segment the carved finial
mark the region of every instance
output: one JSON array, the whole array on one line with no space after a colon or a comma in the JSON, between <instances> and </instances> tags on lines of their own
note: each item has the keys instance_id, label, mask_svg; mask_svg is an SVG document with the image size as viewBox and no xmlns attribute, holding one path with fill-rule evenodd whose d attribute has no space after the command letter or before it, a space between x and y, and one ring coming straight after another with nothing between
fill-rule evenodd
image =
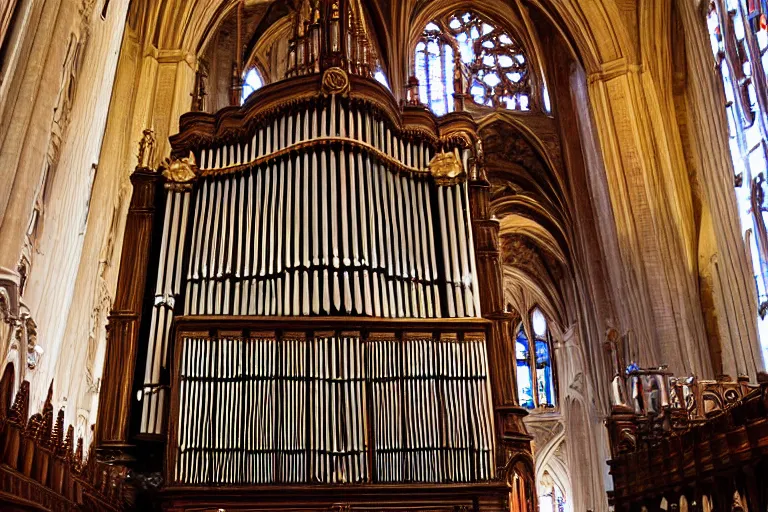
<instances>
[{"instance_id":1,"label":"carved finial","mask_svg":"<svg viewBox=\"0 0 768 512\"><path fill-rule=\"evenodd\" d=\"M49 412L43 414L42 423L35 438L40 441L41 446L50 447L51 445L51 437L53 426L53 417L52 410L47 411Z\"/></svg>"},{"instance_id":2,"label":"carved finial","mask_svg":"<svg viewBox=\"0 0 768 512\"><path fill-rule=\"evenodd\" d=\"M61 408L58 413L53 428L51 435L51 445L58 454L63 440L64 431L64 410L65 409Z\"/></svg>"},{"instance_id":3,"label":"carved finial","mask_svg":"<svg viewBox=\"0 0 768 512\"><path fill-rule=\"evenodd\" d=\"M7 420L8 422L20 427L24 425L28 414L29 388L29 381L24 380L21 384L20 388L16 395L14 402L9 411Z\"/></svg>"},{"instance_id":4,"label":"carved finial","mask_svg":"<svg viewBox=\"0 0 768 512\"><path fill-rule=\"evenodd\" d=\"M83 469L83 438L79 436L76 446L73 457L73 465L76 472L80 473Z\"/></svg>"},{"instance_id":5,"label":"carved finial","mask_svg":"<svg viewBox=\"0 0 768 512\"><path fill-rule=\"evenodd\" d=\"M155 140L154 131L151 129L145 129L143 132L143 137L139 143L138 162L137 168L146 169L153 169L152 165L153 165L155 154Z\"/></svg>"},{"instance_id":6,"label":"carved finial","mask_svg":"<svg viewBox=\"0 0 768 512\"><path fill-rule=\"evenodd\" d=\"M72 453L72 449L74 437L74 429L73 425L69 425L67 429L66 435L63 442L59 445L59 449L57 450L57 454L67 460L71 460L73 455Z\"/></svg>"},{"instance_id":7,"label":"carved finial","mask_svg":"<svg viewBox=\"0 0 768 512\"><path fill-rule=\"evenodd\" d=\"M42 415L45 416L49 413L52 415L53 409L52 401L53 397L53 385L54 381L52 379L51 381L45 402L42 411Z\"/></svg>"},{"instance_id":8,"label":"carved finial","mask_svg":"<svg viewBox=\"0 0 768 512\"><path fill-rule=\"evenodd\" d=\"M42 414L37 413L32 415L27 423L24 431L24 435L31 438L35 438L38 436L43 420Z\"/></svg>"}]
</instances>

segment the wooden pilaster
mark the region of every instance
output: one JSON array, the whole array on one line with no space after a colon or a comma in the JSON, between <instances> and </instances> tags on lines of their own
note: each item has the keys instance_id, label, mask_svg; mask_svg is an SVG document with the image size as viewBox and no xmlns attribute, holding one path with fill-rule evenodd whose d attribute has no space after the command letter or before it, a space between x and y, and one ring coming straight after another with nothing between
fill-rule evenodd
<instances>
[{"instance_id":1,"label":"wooden pilaster","mask_svg":"<svg viewBox=\"0 0 768 512\"><path fill-rule=\"evenodd\" d=\"M500 223L490 217L490 184L482 178L470 181L470 200L481 307L484 318L492 321L491 335L488 341L489 368L494 408L494 416L497 439L496 463L499 468L508 468L510 463L522 457L532 463L530 442L532 438L527 432L522 419L528 412L518 405L515 381L514 340L514 328L520 318L518 314L505 311L499 237Z\"/></svg>"},{"instance_id":2,"label":"wooden pilaster","mask_svg":"<svg viewBox=\"0 0 768 512\"><path fill-rule=\"evenodd\" d=\"M99 459L114 462L130 462L129 425L134 373L138 348L138 337L152 238L156 195L159 175L150 168L137 168L132 175L133 193L127 218L115 302L109 318L108 331L108 340L95 435L96 452Z\"/></svg>"}]
</instances>

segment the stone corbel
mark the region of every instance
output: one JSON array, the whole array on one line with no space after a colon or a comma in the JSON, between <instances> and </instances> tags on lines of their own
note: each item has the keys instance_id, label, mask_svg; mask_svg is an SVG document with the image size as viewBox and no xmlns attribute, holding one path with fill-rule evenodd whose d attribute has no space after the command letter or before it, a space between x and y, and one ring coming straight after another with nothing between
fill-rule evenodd
<instances>
[{"instance_id":1,"label":"stone corbel","mask_svg":"<svg viewBox=\"0 0 768 512\"><path fill-rule=\"evenodd\" d=\"M11 324L19 318L19 308L20 304L19 295L19 275L15 272L0 268L0 320Z\"/></svg>"}]
</instances>

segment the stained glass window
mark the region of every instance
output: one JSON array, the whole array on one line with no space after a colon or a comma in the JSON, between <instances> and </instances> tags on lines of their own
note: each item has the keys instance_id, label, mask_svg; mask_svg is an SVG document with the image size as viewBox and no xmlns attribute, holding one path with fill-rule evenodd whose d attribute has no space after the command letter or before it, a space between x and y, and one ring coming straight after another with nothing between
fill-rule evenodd
<instances>
[{"instance_id":1,"label":"stained glass window","mask_svg":"<svg viewBox=\"0 0 768 512\"><path fill-rule=\"evenodd\" d=\"M712 50L724 87L729 135L729 145L735 172L735 189L743 235L752 260L755 287L757 292L759 316L757 322L764 360L768 362L768 236L766 229L764 197L766 192L766 171L768 135L768 89L766 71L768 67L768 34L766 27L767 0L712 0L707 11L707 22Z\"/></svg>"},{"instance_id":2,"label":"stained glass window","mask_svg":"<svg viewBox=\"0 0 768 512\"><path fill-rule=\"evenodd\" d=\"M523 50L509 34L472 12L460 11L427 24L415 48L414 69L419 82L419 96L421 101L429 106L438 116L454 110L454 93L462 93L479 105L524 111L531 110L531 86L527 58ZM545 90L542 94L542 101L548 109L549 100Z\"/></svg>"},{"instance_id":3,"label":"stained glass window","mask_svg":"<svg viewBox=\"0 0 768 512\"><path fill-rule=\"evenodd\" d=\"M518 398L519 404L523 407L531 409L535 408L535 404L532 386L531 369L529 351L529 343L521 323L516 338L517 383L518 391Z\"/></svg>"},{"instance_id":4,"label":"stained glass window","mask_svg":"<svg viewBox=\"0 0 768 512\"><path fill-rule=\"evenodd\" d=\"M255 68L251 68L245 75L243 82L241 98L241 104L245 103L246 99L254 92L259 89L264 85L262 77Z\"/></svg>"},{"instance_id":5,"label":"stained glass window","mask_svg":"<svg viewBox=\"0 0 768 512\"><path fill-rule=\"evenodd\" d=\"M531 409L539 407L555 407L555 397L554 376L551 351L551 340L544 315L537 307L531 314L531 321L534 337L534 343L530 342L521 323L518 329L515 341L515 345L517 372L518 399L521 406Z\"/></svg>"}]
</instances>

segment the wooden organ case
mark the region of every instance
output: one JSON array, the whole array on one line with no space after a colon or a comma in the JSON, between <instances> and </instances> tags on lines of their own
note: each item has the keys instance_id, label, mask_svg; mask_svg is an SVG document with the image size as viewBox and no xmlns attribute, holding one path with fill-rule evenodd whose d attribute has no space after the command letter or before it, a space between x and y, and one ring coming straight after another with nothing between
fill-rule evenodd
<instances>
[{"instance_id":1,"label":"wooden organ case","mask_svg":"<svg viewBox=\"0 0 768 512\"><path fill-rule=\"evenodd\" d=\"M312 21L292 40L289 76L254 93L242 107L228 107L214 114L192 113L181 116L180 133L171 138L172 155L157 172L143 166L136 169L116 304L109 322L110 338L96 432L97 455L104 461L151 469L143 447L164 445L161 498L167 510L294 510L534 510L535 500L530 448L514 393L511 329L517 318L503 310L498 250L498 223L490 217L481 146L472 117L460 111L437 119L423 106L400 107L387 89L372 79L364 37L344 35L355 6L318 2Z\"/></svg>"}]
</instances>

